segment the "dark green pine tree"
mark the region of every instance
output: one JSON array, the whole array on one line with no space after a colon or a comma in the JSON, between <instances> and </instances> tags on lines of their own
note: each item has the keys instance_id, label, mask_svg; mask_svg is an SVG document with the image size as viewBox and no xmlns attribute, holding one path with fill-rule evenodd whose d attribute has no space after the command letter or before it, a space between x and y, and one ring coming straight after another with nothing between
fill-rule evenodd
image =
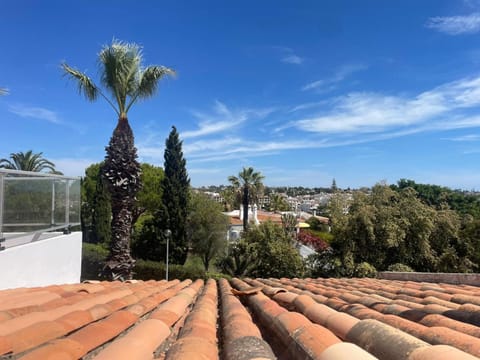
<instances>
[{"instance_id":1,"label":"dark green pine tree","mask_svg":"<svg viewBox=\"0 0 480 360\"><path fill-rule=\"evenodd\" d=\"M182 146L176 127L172 126L172 130L167 138L164 156L164 171L165 175L162 184L163 191L162 202L168 218L168 225L167 229L171 229L171 236L169 256L171 263L180 264L184 264L186 260L188 251L188 243L186 231L186 226L188 211L190 182L186 168L186 161L183 157Z\"/></svg>"},{"instance_id":2,"label":"dark green pine tree","mask_svg":"<svg viewBox=\"0 0 480 360\"><path fill-rule=\"evenodd\" d=\"M110 244L111 238L111 221L112 215L110 193L109 195L108 189L99 173L97 178L92 215L92 228L97 243Z\"/></svg>"}]
</instances>

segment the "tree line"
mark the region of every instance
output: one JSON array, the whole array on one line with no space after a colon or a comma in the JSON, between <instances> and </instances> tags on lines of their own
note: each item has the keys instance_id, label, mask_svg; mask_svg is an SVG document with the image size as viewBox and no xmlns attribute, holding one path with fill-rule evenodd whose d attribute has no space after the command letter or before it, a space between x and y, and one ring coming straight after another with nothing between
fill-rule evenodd
<instances>
[{"instance_id":1,"label":"tree line","mask_svg":"<svg viewBox=\"0 0 480 360\"><path fill-rule=\"evenodd\" d=\"M330 249L314 257L314 271L316 275L331 276L355 276L360 269L375 271L395 270L441 272L470 272L477 271L480 265L480 220L477 216L478 197L467 194L462 195L452 190L434 185L423 185L401 179L396 185L391 186L381 183L374 186L369 193L355 192L350 201L339 193L330 201L329 209L333 238Z\"/></svg>"}]
</instances>

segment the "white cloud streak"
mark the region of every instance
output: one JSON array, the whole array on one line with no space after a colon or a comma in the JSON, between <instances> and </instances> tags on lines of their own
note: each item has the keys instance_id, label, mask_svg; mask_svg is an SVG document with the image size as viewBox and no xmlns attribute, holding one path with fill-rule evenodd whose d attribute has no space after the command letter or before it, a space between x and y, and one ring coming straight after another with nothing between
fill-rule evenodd
<instances>
[{"instance_id":1,"label":"white cloud streak","mask_svg":"<svg viewBox=\"0 0 480 360\"><path fill-rule=\"evenodd\" d=\"M451 138L446 138L443 140L447 140L457 142L476 142L480 140L480 135L476 134L467 134L469 135L465 135Z\"/></svg>"},{"instance_id":2,"label":"white cloud streak","mask_svg":"<svg viewBox=\"0 0 480 360\"><path fill-rule=\"evenodd\" d=\"M210 114L195 113L196 118L201 120L197 130L179 134L186 140L182 146L188 163L218 163L231 161L244 162L252 158L284 154L289 151L349 146L386 140L426 132L480 127L480 76L447 83L427 91L411 95L388 95L380 93L357 92L312 103L297 106L295 111L311 112L307 117L291 120L292 112L289 107L261 110L241 109L231 110L223 103L217 102ZM163 146L150 145L139 147L139 154L157 162L163 162ZM268 123L265 134L260 136L258 128L254 127L250 119L269 115L275 110L275 121L262 122L264 127ZM454 141L473 141L474 137L465 136ZM279 130L289 130L278 135Z\"/></svg>"},{"instance_id":3,"label":"white cloud streak","mask_svg":"<svg viewBox=\"0 0 480 360\"><path fill-rule=\"evenodd\" d=\"M273 47L281 51L283 54L281 61L288 64L299 65L303 64L305 60L305 59L297 55L293 50L293 49L286 47Z\"/></svg>"},{"instance_id":4,"label":"white cloud streak","mask_svg":"<svg viewBox=\"0 0 480 360\"><path fill-rule=\"evenodd\" d=\"M290 54L282 58L282 62L288 63L291 64L296 64L298 65L303 63L304 61L304 59L294 54Z\"/></svg>"},{"instance_id":5,"label":"white cloud streak","mask_svg":"<svg viewBox=\"0 0 480 360\"><path fill-rule=\"evenodd\" d=\"M45 108L39 107L32 107L16 104L18 105L9 105L8 111L14 114L24 118L32 118L46 121L51 123L58 124L63 123L59 118L57 113L51 110Z\"/></svg>"},{"instance_id":6,"label":"white cloud streak","mask_svg":"<svg viewBox=\"0 0 480 360\"><path fill-rule=\"evenodd\" d=\"M450 35L471 34L476 33L480 31L480 13L476 12L468 15L461 16L441 17L433 17L428 20L425 26L428 28L433 29L446 34Z\"/></svg>"},{"instance_id":7,"label":"white cloud streak","mask_svg":"<svg viewBox=\"0 0 480 360\"><path fill-rule=\"evenodd\" d=\"M314 81L307 84L302 87L301 91L316 90L330 91L336 88L336 84L341 82L354 73L357 72L366 70L368 67L362 64L349 64L341 67L334 75L329 78Z\"/></svg>"},{"instance_id":8,"label":"white cloud streak","mask_svg":"<svg viewBox=\"0 0 480 360\"><path fill-rule=\"evenodd\" d=\"M453 128L468 127L478 123L478 119L464 115L460 116L455 113L474 108L480 106L480 77L465 79L443 85L413 97L391 96L374 93L351 93L345 96L338 97L331 100L330 109L322 114L301 119L295 121L295 125L298 129L309 132L322 133L370 133L381 132L391 129L413 126L436 120L437 124L430 124L431 127L446 126ZM449 114L449 123L442 123L442 119Z\"/></svg>"},{"instance_id":9,"label":"white cloud streak","mask_svg":"<svg viewBox=\"0 0 480 360\"><path fill-rule=\"evenodd\" d=\"M275 110L271 108L265 109L243 109L231 110L226 105L219 101L216 101L213 110L213 114L206 114L196 111L192 114L199 120L198 129L195 130L185 131L180 134L182 139L194 138L218 133L233 129L251 118L259 117L260 118L264 117Z\"/></svg>"}]
</instances>

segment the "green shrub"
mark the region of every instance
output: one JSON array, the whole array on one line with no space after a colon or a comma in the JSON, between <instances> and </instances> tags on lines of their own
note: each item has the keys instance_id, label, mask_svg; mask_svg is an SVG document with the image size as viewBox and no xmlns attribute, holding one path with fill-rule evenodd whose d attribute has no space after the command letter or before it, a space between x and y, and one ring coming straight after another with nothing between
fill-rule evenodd
<instances>
[{"instance_id":1,"label":"green shrub","mask_svg":"<svg viewBox=\"0 0 480 360\"><path fill-rule=\"evenodd\" d=\"M81 276L81 281L86 280L99 280L104 279L101 274L107 256L109 252L106 248L99 244L83 243L82 246L82 253Z\"/></svg>"},{"instance_id":2,"label":"green shrub","mask_svg":"<svg viewBox=\"0 0 480 360\"><path fill-rule=\"evenodd\" d=\"M356 265L354 273L356 277L376 277L377 273L377 271L375 267L367 262L363 262L361 263Z\"/></svg>"},{"instance_id":3,"label":"green shrub","mask_svg":"<svg viewBox=\"0 0 480 360\"><path fill-rule=\"evenodd\" d=\"M397 263L390 265L387 270L389 271L396 272L414 272L414 270L410 267L407 265L400 263Z\"/></svg>"},{"instance_id":4,"label":"green shrub","mask_svg":"<svg viewBox=\"0 0 480 360\"><path fill-rule=\"evenodd\" d=\"M161 280L166 278L165 263L159 262L137 259L134 269L134 278L140 280ZM169 279L175 279L182 280L189 279L193 280L198 279L206 279L206 274L202 267L192 266L186 265L186 266L171 264L169 267Z\"/></svg>"},{"instance_id":5,"label":"green shrub","mask_svg":"<svg viewBox=\"0 0 480 360\"><path fill-rule=\"evenodd\" d=\"M109 252L105 247L99 244L83 243L82 260L82 269L81 280L105 280L101 273L106 259ZM229 276L224 274L212 272L206 273L201 262L196 259L192 259L184 265L169 264L169 279L176 279L180 280L191 279L191 280L212 278L216 279L223 278L229 278ZM147 260L137 259L134 269L134 279L143 280L160 280L165 279L165 263Z\"/></svg>"},{"instance_id":6,"label":"green shrub","mask_svg":"<svg viewBox=\"0 0 480 360\"><path fill-rule=\"evenodd\" d=\"M216 279L214 280L224 279L231 280L232 278L232 276L226 274L215 272L206 272L205 275L205 279Z\"/></svg>"}]
</instances>

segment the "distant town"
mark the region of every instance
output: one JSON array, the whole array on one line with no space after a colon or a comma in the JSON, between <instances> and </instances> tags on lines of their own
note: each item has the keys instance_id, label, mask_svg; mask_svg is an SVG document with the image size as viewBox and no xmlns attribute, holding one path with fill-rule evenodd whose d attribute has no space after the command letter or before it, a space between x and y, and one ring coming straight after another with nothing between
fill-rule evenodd
<instances>
[{"instance_id":1,"label":"distant town","mask_svg":"<svg viewBox=\"0 0 480 360\"><path fill-rule=\"evenodd\" d=\"M354 189L349 188L343 189L337 187L334 179L330 187L316 187L312 188L300 186L287 186L273 187L265 186L263 193L258 199L257 206L263 210L271 210L271 199L274 194L278 195L283 198L288 206L290 211L305 212L315 215L328 216L327 206L330 200L334 194L343 194L347 200L351 200L355 192L371 193L371 188L365 187ZM222 196L229 190L230 185L212 185L194 188L195 190L206 194L213 200L221 204L227 204L229 201ZM466 196L480 197L480 191L472 190L462 190L458 189L454 190L436 185L425 185L434 188L436 188L440 191L447 191L456 194ZM409 180L400 180L399 183L403 181L411 181Z\"/></svg>"}]
</instances>

